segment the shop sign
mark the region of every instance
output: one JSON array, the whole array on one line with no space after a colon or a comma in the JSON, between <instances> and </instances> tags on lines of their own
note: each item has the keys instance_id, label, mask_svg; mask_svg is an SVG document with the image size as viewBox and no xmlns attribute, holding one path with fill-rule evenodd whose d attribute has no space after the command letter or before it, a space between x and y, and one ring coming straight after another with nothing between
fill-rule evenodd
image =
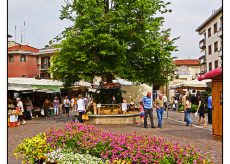
<instances>
[{"instance_id":1,"label":"shop sign","mask_svg":"<svg viewBox=\"0 0 230 164\"><path fill-rule=\"evenodd\" d=\"M184 65L180 67L176 70L178 70L177 73L179 75L189 75L190 74L189 70L187 66Z\"/></svg>"},{"instance_id":2,"label":"shop sign","mask_svg":"<svg viewBox=\"0 0 230 164\"><path fill-rule=\"evenodd\" d=\"M118 89L122 86L121 85L120 83L104 83L106 84L102 84L101 87L103 89Z\"/></svg>"}]
</instances>

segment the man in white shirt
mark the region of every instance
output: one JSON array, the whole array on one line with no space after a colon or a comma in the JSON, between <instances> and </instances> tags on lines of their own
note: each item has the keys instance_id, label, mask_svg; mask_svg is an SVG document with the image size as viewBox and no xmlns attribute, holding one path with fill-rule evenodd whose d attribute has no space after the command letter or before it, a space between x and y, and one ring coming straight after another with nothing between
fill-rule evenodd
<instances>
[{"instance_id":1,"label":"man in white shirt","mask_svg":"<svg viewBox=\"0 0 230 164\"><path fill-rule=\"evenodd\" d=\"M79 122L82 123L83 123L82 116L84 114L85 110L85 103L83 99L82 100L82 95L80 95L78 96L77 105L77 109L79 113Z\"/></svg>"}]
</instances>

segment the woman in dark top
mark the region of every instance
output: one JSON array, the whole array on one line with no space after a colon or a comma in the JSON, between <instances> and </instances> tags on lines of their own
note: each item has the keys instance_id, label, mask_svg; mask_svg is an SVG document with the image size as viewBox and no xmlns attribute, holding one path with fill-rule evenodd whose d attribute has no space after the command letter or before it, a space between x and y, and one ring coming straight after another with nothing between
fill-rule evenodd
<instances>
[{"instance_id":1,"label":"woman in dark top","mask_svg":"<svg viewBox=\"0 0 230 164\"><path fill-rule=\"evenodd\" d=\"M198 108L197 109L199 113L199 116L198 125L200 125L201 117L203 117L204 123L204 125L207 125L205 117L205 112L206 104L204 103L206 103L204 99L203 100L199 94L198 96L198 100L197 98L198 102Z\"/></svg>"}]
</instances>

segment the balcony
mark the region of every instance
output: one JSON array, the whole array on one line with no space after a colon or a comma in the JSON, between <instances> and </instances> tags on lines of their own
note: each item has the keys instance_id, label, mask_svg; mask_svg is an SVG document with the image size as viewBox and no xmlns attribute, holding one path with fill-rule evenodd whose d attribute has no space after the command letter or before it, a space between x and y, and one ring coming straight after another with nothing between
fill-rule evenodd
<instances>
[{"instance_id":1,"label":"balcony","mask_svg":"<svg viewBox=\"0 0 230 164\"><path fill-rule=\"evenodd\" d=\"M218 33L217 31L217 36L220 37L222 37L222 26L220 26L219 29Z\"/></svg>"},{"instance_id":2,"label":"balcony","mask_svg":"<svg viewBox=\"0 0 230 164\"><path fill-rule=\"evenodd\" d=\"M205 49L206 48L206 44L205 39L202 39L199 43L200 50L201 49Z\"/></svg>"},{"instance_id":3,"label":"balcony","mask_svg":"<svg viewBox=\"0 0 230 164\"><path fill-rule=\"evenodd\" d=\"M200 65L206 64L207 61L206 58L207 57L200 59Z\"/></svg>"}]
</instances>

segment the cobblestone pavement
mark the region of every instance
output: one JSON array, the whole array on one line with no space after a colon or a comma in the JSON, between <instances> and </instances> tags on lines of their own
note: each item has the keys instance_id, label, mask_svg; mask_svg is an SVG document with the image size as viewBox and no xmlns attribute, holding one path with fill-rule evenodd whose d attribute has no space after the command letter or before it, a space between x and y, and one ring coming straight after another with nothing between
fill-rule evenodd
<instances>
[{"instance_id":1,"label":"cobblestone pavement","mask_svg":"<svg viewBox=\"0 0 230 164\"><path fill-rule=\"evenodd\" d=\"M164 139L173 141L174 142L179 142L183 145L191 144L197 146L197 148L201 150L206 155L211 157L212 161L216 164L222 163L222 139L214 138L212 135L212 129L211 125L205 126L199 126L187 127L183 121L183 113L168 111L168 119L166 119L167 115L167 112L164 112L163 127L162 129L156 128L152 129L152 128L145 129L142 125L95 125L98 127L114 133L123 133L130 134L136 132L136 133L151 136L163 137ZM64 115L57 119L51 118L47 119L43 118L28 120L26 125L24 125L14 128L8 128L8 164L17 164L21 162L15 159L13 155L13 151L20 142L26 137L31 137L41 132L45 131L51 127L63 127L65 122L71 121L71 118L67 118ZM154 112L154 123L156 127L157 121L156 112ZM195 123L197 118L192 117L194 125ZM86 124L92 124L89 120Z\"/></svg>"}]
</instances>

